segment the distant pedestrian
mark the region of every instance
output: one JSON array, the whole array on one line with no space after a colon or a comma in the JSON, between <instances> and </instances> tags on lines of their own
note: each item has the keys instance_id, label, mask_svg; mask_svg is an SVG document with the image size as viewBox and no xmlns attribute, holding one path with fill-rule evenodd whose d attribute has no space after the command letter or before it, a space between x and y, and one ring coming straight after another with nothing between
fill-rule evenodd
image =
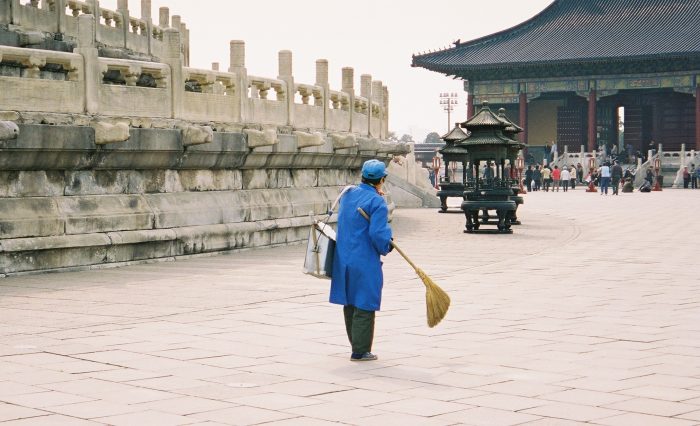
<instances>
[{"instance_id":1,"label":"distant pedestrian","mask_svg":"<svg viewBox=\"0 0 700 426\"><path fill-rule=\"evenodd\" d=\"M578 173L576 168L572 163L570 170L569 169L570 175L570 183L572 191L574 188L575 190L577 179L577 173Z\"/></svg>"},{"instance_id":2,"label":"distant pedestrian","mask_svg":"<svg viewBox=\"0 0 700 426\"><path fill-rule=\"evenodd\" d=\"M651 167L650 167L646 169L645 180L650 184L648 185L653 185L653 173Z\"/></svg>"},{"instance_id":3,"label":"distant pedestrian","mask_svg":"<svg viewBox=\"0 0 700 426\"><path fill-rule=\"evenodd\" d=\"M700 180L700 167L696 169L695 165L691 163L691 188L693 189L697 189L698 187L698 180Z\"/></svg>"},{"instance_id":4,"label":"distant pedestrian","mask_svg":"<svg viewBox=\"0 0 700 426\"><path fill-rule=\"evenodd\" d=\"M601 190L600 194L603 195L603 194L608 195L608 188L610 183L611 173L609 163L606 162L601 166L599 171L600 177L600 186Z\"/></svg>"},{"instance_id":5,"label":"distant pedestrian","mask_svg":"<svg viewBox=\"0 0 700 426\"><path fill-rule=\"evenodd\" d=\"M556 190L556 192L559 192L560 185L561 179L561 170L555 165L553 170L552 171L552 175L553 186L552 191Z\"/></svg>"},{"instance_id":6,"label":"distant pedestrian","mask_svg":"<svg viewBox=\"0 0 700 426\"><path fill-rule=\"evenodd\" d=\"M538 165L533 172L534 191L538 191L541 189L542 183L542 175L541 170L539 165Z\"/></svg>"},{"instance_id":7,"label":"distant pedestrian","mask_svg":"<svg viewBox=\"0 0 700 426\"><path fill-rule=\"evenodd\" d=\"M611 171L611 176L613 195L619 195L619 187L623 174L623 170L621 166L618 161L615 161Z\"/></svg>"},{"instance_id":8,"label":"distant pedestrian","mask_svg":"<svg viewBox=\"0 0 700 426\"><path fill-rule=\"evenodd\" d=\"M544 190L545 192L549 192L550 187L551 183L551 170L548 166L544 166L541 171Z\"/></svg>"},{"instance_id":9,"label":"distant pedestrian","mask_svg":"<svg viewBox=\"0 0 700 426\"><path fill-rule=\"evenodd\" d=\"M529 165L525 173L525 181L527 189L528 192L532 191L533 170L531 165Z\"/></svg>"},{"instance_id":10,"label":"distant pedestrian","mask_svg":"<svg viewBox=\"0 0 700 426\"><path fill-rule=\"evenodd\" d=\"M683 169L682 173L683 181L683 187L684 189L688 189L690 184L691 179L691 175L689 170L687 166L686 165Z\"/></svg>"},{"instance_id":11,"label":"distant pedestrian","mask_svg":"<svg viewBox=\"0 0 700 426\"><path fill-rule=\"evenodd\" d=\"M584 176L584 171L582 166L581 163L577 163L576 170L576 175L577 179L580 184L583 184Z\"/></svg>"},{"instance_id":12,"label":"distant pedestrian","mask_svg":"<svg viewBox=\"0 0 700 426\"><path fill-rule=\"evenodd\" d=\"M571 176L569 170L568 170L565 165L561 170L560 176L560 180L562 188L563 188L563 192L567 192L571 178Z\"/></svg>"}]
</instances>

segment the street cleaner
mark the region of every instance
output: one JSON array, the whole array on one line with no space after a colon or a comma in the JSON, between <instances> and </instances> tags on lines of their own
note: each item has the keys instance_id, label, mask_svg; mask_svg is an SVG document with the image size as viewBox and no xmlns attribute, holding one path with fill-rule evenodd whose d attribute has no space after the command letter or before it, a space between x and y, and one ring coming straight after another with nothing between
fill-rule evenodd
<instances>
[{"instance_id":1,"label":"street cleaner","mask_svg":"<svg viewBox=\"0 0 700 426\"><path fill-rule=\"evenodd\" d=\"M330 303L343 305L346 330L352 348L351 361L375 361L378 357L371 352L373 340L376 311L380 310L383 282L382 264L380 257L388 254L392 249L392 231L388 223L388 209L381 189L387 175L384 163L377 160L368 160L362 166L362 184L348 190L341 198L338 216L337 232L330 293ZM358 209L362 209L369 216L369 221L363 217Z\"/></svg>"}]
</instances>

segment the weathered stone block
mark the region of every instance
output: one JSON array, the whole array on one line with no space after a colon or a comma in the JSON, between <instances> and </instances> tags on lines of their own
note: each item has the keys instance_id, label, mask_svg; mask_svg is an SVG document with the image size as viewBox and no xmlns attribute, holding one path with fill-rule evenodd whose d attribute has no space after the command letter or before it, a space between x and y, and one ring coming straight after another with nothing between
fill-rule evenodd
<instances>
[{"instance_id":1,"label":"weathered stone block","mask_svg":"<svg viewBox=\"0 0 700 426\"><path fill-rule=\"evenodd\" d=\"M253 170L242 170L242 188L246 190L255 189L260 189L269 188L269 175L267 171L262 169L257 169Z\"/></svg>"},{"instance_id":2,"label":"weathered stone block","mask_svg":"<svg viewBox=\"0 0 700 426\"><path fill-rule=\"evenodd\" d=\"M318 180L318 173L316 170L302 169L295 169L291 171L292 181L292 185L297 188L313 187L317 186Z\"/></svg>"},{"instance_id":3,"label":"weathered stone block","mask_svg":"<svg viewBox=\"0 0 700 426\"><path fill-rule=\"evenodd\" d=\"M184 191L223 191L238 190L242 189L242 174L240 170L182 170L178 172L182 186Z\"/></svg>"},{"instance_id":4,"label":"weathered stone block","mask_svg":"<svg viewBox=\"0 0 700 426\"><path fill-rule=\"evenodd\" d=\"M355 135L350 133L333 133L330 134L333 144L333 148L337 150L340 149L345 149L355 147L357 146L357 141Z\"/></svg>"},{"instance_id":5,"label":"weathered stone block","mask_svg":"<svg viewBox=\"0 0 700 426\"><path fill-rule=\"evenodd\" d=\"M83 168L92 166L96 149L94 142L94 131L87 127L35 125L19 124L20 132L17 139L0 141L0 147L3 151L3 155L0 155L0 170L59 170Z\"/></svg>"},{"instance_id":6,"label":"weathered stone block","mask_svg":"<svg viewBox=\"0 0 700 426\"><path fill-rule=\"evenodd\" d=\"M136 195L103 195L101 196L88 196L60 197L56 198L59 210L65 218L65 234L78 234L126 230L149 229L153 228L154 215L142 196Z\"/></svg>"},{"instance_id":7,"label":"weathered stone block","mask_svg":"<svg viewBox=\"0 0 700 426\"><path fill-rule=\"evenodd\" d=\"M129 139L130 136L129 131L129 125L122 122L112 124L107 122L99 121L91 124L91 126L95 132L95 143L98 145L102 145L112 143L123 142Z\"/></svg>"},{"instance_id":8,"label":"weathered stone block","mask_svg":"<svg viewBox=\"0 0 700 426\"><path fill-rule=\"evenodd\" d=\"M323 134L318 132L309 133L307 132L295 131L292 133L297 139L297 146L299 149L304 148L317 146L321 146L325 144L325 138Z\"/></svg>"},{"instance_id":9,"label":"weathered stone block","mask_svg":"<svg viewBox=\"0 0 700 426\"><path fill-rule=\"evenodd\" d=\"M63 195L64 187L64 172L56 171L0 171L0 197L42 197Z\"/></svg>"},{"instance_id":10,"label":"weathered stone block","mask_svg":"<svg viewBox=\"0 0 700 426\"><path fill-rule=\"evenodd\" d=\"M213 142L213 129L209 126L203 126L187 125L182 130L182 140L184 146L205 144Z\"/></svg>"},{"instance_id":11,"label":"weathered stone block","mask_svg":"<svg viewBox=\"0 0 700 426\"><path fill-rule=\"evenodd\" d=\"M64 222L61 213L58 209L54 198L48 197L37 197L35 198L0 198L0 239L58 235L63 234L64 230Z\"/></svg>"},{"instance_id":12,"label":"weathered stone block","mask_svg":"<svg viewBox=\"0 0 700 426\"><path fill-rule=\"evenodd\" d=\"M124 143L103 145L97 153L95 167L99 168L120 169L175 169L180 162L183 154L183 147L179 130L153 129L137 129L131 128L129 140Z\"/></svg>"},{"instance_id":13,"label":"weathered stone block","mask_svg":"<svg viewBox=\"0 0 700 426\"><path fill-rule=\"evenodd\" d=\"M65 183L65 195L69 196L82 195L98 195L128 193L129 181L129 173L125 171L103 170L86 170L84 171L73 171L66 172Z\"/></svg>"},{"instance_id":14,"label":"weathered stone block","mask_svg":"<svg viewBox=\"0 0 700 426\"><path fill-rule=\"evenodd\" d=\"M213 192L205 193L199 193L184 192L180 193L156 194L147 194L143 196L151 207L155 217L155 228L173 228L187 226L218 224L222 224L222 213L220 204L217 200L218 194Z\"/></svg>"},{"instance_id":15,"label":"weathered stone block","mask_svg":"<svg viewBox=\"0 0 700 426\"><path fill-rule=\"evenodd\" d=\"M276 129L269 128L264 130L248 129L244 129L244 133L247 135L247 140L249 148L255 148L267 146L271 146L278 143L278 139Z\"/></svg>"}]
</instances>

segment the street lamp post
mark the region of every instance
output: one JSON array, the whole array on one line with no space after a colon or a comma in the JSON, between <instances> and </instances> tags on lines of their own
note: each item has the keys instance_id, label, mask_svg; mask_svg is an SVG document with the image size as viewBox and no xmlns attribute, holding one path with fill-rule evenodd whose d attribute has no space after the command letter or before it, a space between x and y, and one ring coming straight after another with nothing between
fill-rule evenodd
<instances>
[{"instance_id":1,"label":"street lamp post","mask_svg":"<svg viewBox=\"0 0 700 426\"><path fill-rule=\"evenodd\" d=\"M440 99L440 105L442 105L444 111L447 112L448 121L447 132L450 132L451 128L451 113L454 109L455 105L459 104L458 103L458 93L440 93L439 97Z\"/></svg>"}]
</instances>

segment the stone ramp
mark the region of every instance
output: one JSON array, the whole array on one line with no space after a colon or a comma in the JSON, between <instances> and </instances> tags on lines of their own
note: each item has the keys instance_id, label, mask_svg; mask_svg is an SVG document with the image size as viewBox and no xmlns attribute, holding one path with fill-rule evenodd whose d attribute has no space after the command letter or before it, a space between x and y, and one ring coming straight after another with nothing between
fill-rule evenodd
<instances>
[{"instance_id":1,"label":"stone ramp","mask_svg":"<svg viewBox=\"0 0 700 426\"><path fill-rule=\"evenodd\" d=\"M434 190L430 191L416 185L412 184L406 180L396 176L389 174L387 178L387 188L391 194L392 199L398 207L412 208L423 207L440 208L440 200L436 195Z\"/></svg>"},{"instance_id":2,"label":"stone ramp","mask_svg":"<svg viewBox=\"0 0 700 426\"><path fill-rule=\"evenodd\" d=\"M351 363L340 307L327 304L328 282L300 274L304 247L284 247L107 270L1 278L0 420L42 424L154 424L188 424L208 421L221 424L339 424L362 425L410 424L432 425L555 424L624 425L648 424L695 425L700 421L700 372L697 321L700 303L696 273L697 251L691 238L700 231L696 218L700 199L687 191L600 196L577 189L566 193L529 193L520 215L523 223L513 235L465 235L462 215L441 215L430 209L397 209L394 214L395 239L402 249L453 298L446 320L433 330L425 325L424 287L396 252L385 258L384 304L378 316L374 349L380 360L369 363Z\"/></svg>"}]
</instances>

